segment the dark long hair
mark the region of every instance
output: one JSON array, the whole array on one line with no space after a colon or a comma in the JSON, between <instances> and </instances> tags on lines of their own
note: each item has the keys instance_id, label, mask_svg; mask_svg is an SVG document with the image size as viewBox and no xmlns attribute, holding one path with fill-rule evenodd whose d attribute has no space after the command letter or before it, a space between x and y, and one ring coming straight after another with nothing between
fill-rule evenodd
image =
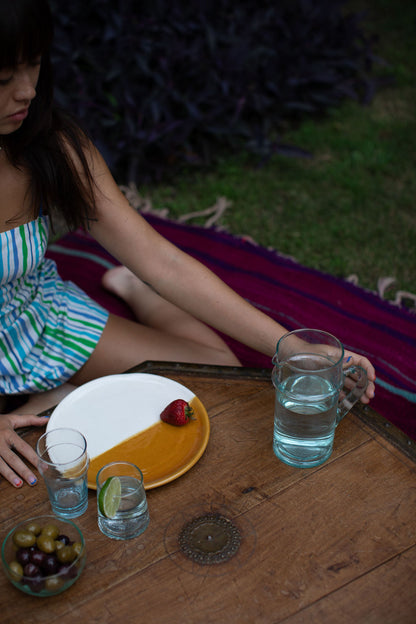
<instances>
[{"instance_id":1,"label":"dark long hair","mask_svg":"<svg viewBox=\"0 0 416 624\"><path fill-rule=\"evenodd\" d=\"M0 137L1 143L10 162L16 167L30 172L30 190L35 216L40 209L52 216L57 211L63 216L69 228L73 229L80 225L86 226L95 213L93 181L85 155L89 143L87 137L74 120L66 113L55 108L53 104L53 81L50 52L53 35L53 20L47 0L0 0L0 68L15 68L19 62L30 62L41 56L42 60L35 98L30 105L28 117L17 131ZM81 165L81 176L75 166L68 150L68 146L73 149Z\"/></svg>"}]
</instances>

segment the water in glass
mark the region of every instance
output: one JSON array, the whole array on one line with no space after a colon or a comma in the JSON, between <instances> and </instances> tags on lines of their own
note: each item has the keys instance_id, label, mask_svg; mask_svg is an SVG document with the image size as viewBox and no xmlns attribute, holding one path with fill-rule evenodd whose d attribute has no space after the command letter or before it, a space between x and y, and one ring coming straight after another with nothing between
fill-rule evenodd
<instances>
[{"instance_id":1,"label":"water in glass","mask_svg":"<svg viewBox=\"0 0 416 624\"><path fill-rule=\"evenodd\" d=\"M120 504L118 510L113 518L108 518L103 515L98 506L98 522L100 530L109 537L116 539L128 539L139 536L147 527L149 522L149 515L147 501L145 491L142 483L133 476L119 476L121 484L121 495Z\"/></svg>"},{"instance_id":2,"label":"water in glass","mask_svg":"<svg viewBox=\"0 0 416 624\"><path fill-rule=\"evenodd\" d=\"M273 446L274 451L277 457L287 464L299 467L309 467L320 464L331 455L337 418L337 401L339 390L335 385L328 380L318 375L301 373L292 375L285 379L277 389L276 394Z\"/></svg>"}]
</instances>

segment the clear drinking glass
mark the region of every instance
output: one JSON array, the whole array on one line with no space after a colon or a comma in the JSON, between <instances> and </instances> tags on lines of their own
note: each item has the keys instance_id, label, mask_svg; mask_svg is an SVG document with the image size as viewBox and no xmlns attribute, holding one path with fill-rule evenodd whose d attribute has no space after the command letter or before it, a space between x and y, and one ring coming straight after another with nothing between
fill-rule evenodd
<instances>
[{"instance_id":1,"label":"clear drinking glass","mask_svg":"<svg viewBox=\"0 0 416 624\"><path fill-rule=\"evenodd\" d=\"M38 440L36 450L38 457L38 468L45 482L53 512L58 516L65 518L72 518L77 517L84 513L88 506L88 496L87 475L89 463L86 439L80 432L69 428L57 428L46 432Z\"/></svg>"},{"instance_id":2,"label":"clear drinking glass","mask_svg":"<svg viewBox=\"0 0 416 624\"><path fill-rule=\"evenodd\" d=\"M96 477L97 495L98 525L103 534L110 538L122 540L130 539L138 536L145 531L149 522L149 515L146 494L143 483L143 475L139 468L130 462L116 461L108 464L101 468ZM114 497L104 496L105 490L109 490L110 480L119 479L119 490L115 489L119 494Z\"/></svg>"},{"instance_id":3,"label":"clear drinking glass","mask_svg":"<svg viewBox=\"0 0 416 624\"><path fill-rule=\"evenodd\" d=\"M335 430L339 422L364 393L368 384L366 371L362 367L354 366L346 367L344 363L344 349L339 340L327 332L311 329L302 329L285 334L278 343L276 353L273 359L274 366L272 378L275 389L275 407L273 448L275 455L285 463L294 466L304 468L320 465L329 458L332 452Z\"/></svg>"}]
</instances>

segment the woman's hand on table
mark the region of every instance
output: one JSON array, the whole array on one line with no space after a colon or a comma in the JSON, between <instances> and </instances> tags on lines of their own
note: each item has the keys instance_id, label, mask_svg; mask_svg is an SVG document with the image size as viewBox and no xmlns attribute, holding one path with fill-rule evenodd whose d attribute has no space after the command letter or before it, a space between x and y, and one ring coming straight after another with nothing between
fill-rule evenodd
<instances>
[{"instance_id":1,"label":"woman's hand on table","mask_svg":"<svg viewBox=\"0 0 416 624\"><path fill-rule=\"evenodd\" d=\"M17 488L21 487L24 481L30 485L35 485L37 481L36 476L20 457L21 456L35 467L37 463L37 455L33 448L21 438L15 430L18 428L30 426L45 426L48 421L48 416L42 417L34 415L22 415L14 414L0 414L0 475Z\"/></svg>"},{"instance_id":2,"label":"woman's hand on table","mask_svg":"<svg viewBox=\"0 0 416 624\"><path fill-rule=\"evenodd\" d=\"M375 387L376 375L375 370L373 366L369 360L365 357L357 354L351 351L345 350L344 355L344 368L351 366L359 366L365 369L367 373L368 379L368 384L365 392L360 399L362 403L367 404L374 398L375 394Z\"/></svg>"}]
</instances>

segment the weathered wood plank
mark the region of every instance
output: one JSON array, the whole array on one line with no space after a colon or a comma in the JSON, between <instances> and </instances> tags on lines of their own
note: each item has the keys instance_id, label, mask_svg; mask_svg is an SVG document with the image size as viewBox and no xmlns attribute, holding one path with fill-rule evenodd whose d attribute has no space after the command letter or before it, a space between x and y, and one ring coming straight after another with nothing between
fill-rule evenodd
<instances>
[{"instance_id":1,"label":"weathered wood plank","mask_svg":"<svg viewBox=\"0 0 416 624\"><path fill-rule=\"evenodd\" d=\"M398 624L413 624L416 620L416 546L393 558L337 591L325 597L309 607L284 620L284 624L319 624L335 622L339 624Z\"/></svg>"},{"instance_id":2,"label":"weathered wood plank","mask_svg":"<svg viewBox=\"0 0 416 624\"><path fill-rule=\"evenodd\" d=\"M387 474L384 481L379 478L378 469L380 465L379 446L374 442L361 447L338 462L337 473L323 469L256 506L243 515L257 532L254 551L240 567L231 561L214 571L203 567L190 571L180 554L162 558L153 565L125 579L121 573L105 591L97 588L95 596L81 605L81 599L74 613L72 602L59 619L65 621L76 613L89 621L110 621L104 619L118 605L117 614L121 621L134 622L139 616L149 622L255 622L281 622L297 613L302 614L319 607L318 614L328 614L321 622L332 622L337 602L332 597L345 591L345 603L361 603L355 612L365 621L379 601L376 588L384 587L385 581L380 585L381 569L392 570L393 579L388 591L393 592L402 571L403 594L408 597L403 603L403 613L413 610L414 599L409 596L414 588L414 552L406 565L398 563L414 550L416 542L416 523L414 516L416 497L413 478L406 466L391 455L382 459ZM148 539L164 541L160 527L168 527L171 517L159 518L159 526L149 530ZM374 589L364 604L365 589L364 583ZM134 605L126 602L125 595L135 595ZM149 545L145 540L141 553L144 559ZM124 552L120 560L125 562L130 553ZM200 504L203 511L207 502L203 500ZM370 580L373 573L377 575L374 583ZM328 599L333 608L325 606ZM180 507L186 501L179 500ZM293 622L309 621L300 619Z\"/></svg>"},{"instance_id":3,"label":"weathered wood plank","mask_svg":"<svg viewBox=\"0 0 416 624\"><path fill-rule=\"evenodd\" d=\"M88 512L76 520L87 540L87 566L80 580L69 590L56 598L38 599L22 595L2 577L0 581L0 601L6 608L1 622L32 621L64 624L77 621L171 623L276 622L372 622L365 618L372 612L394 614L396 607L404 619L414 612L414 586L416 531L416 484L414 463L357 417L349 416L338 427L333 455L324 466L302 471L280 463L271 448L274 392L267 380L175 375L175 379L193 389L205 405L211 418L211 438L204 456L188 473L170 484L147 492L151 519L148 530L138 539L120 543L105 538L97 528L95 493L90 491ZM212 508L226 513L240 528L244 539L239 553L227 563L205 568L189 562L180 552L175 538L185 520ZM23 514L30 515L50 512L44 483L17 491L2 482L0 517L2 536ZM337 604L352 618L341 620L337 616ZM25 434L33 444L40 431ZM403 600L394 597L401 582ZM390 611L380 608L390 600L393 605ZM380 588L386 587L385 596L380 600Z\"/></svg>"}]
</instances>

